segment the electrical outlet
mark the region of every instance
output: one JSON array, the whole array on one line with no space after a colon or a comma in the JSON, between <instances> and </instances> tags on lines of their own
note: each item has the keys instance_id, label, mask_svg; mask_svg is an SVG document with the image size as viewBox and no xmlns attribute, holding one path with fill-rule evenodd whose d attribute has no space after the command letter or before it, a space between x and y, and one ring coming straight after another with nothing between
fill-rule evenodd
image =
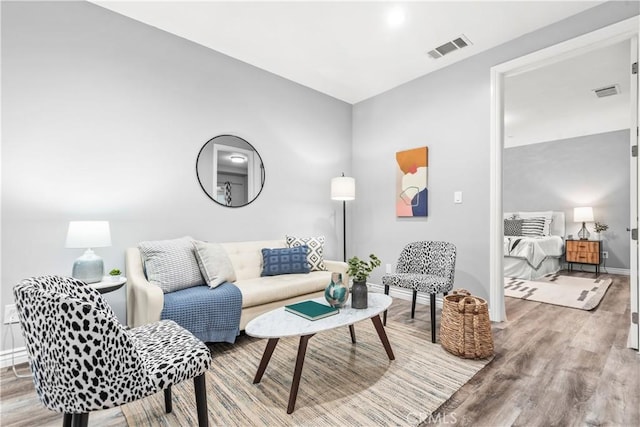
<instances>
[{"instance_id":1,"label":"electrical outlet","mask_svg":"<svg viewBox=\"0 0 640 427\"><path fill-rule=\"evenodd\" d=\"M17 309L15 304L8 304L5 306L4 315L4 324L8 324L17 323L19 322L18 317Z\"/></svg>"},{"instance_id":2,"label":"electrical outlet","mask_svg":"<svg viewBox=\"0 0 640 427\"><path fill-rule=\"evenodd\" d=\"M602 251L602 258L604 259L608 259L608 251Z\"/></svg>"}]
</instances>

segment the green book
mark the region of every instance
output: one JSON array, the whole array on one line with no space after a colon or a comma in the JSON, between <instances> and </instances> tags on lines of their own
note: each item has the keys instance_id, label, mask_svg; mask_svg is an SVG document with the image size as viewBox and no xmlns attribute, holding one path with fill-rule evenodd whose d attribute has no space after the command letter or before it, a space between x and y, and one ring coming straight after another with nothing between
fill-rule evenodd
<instances>
[{"instance_id":1,"label":"green book","mask_svg":"<svg viewBox=\"0 0 640 427\"><path fill-rule=\"evenodd\" d=\"M310 300L309 300L285 306L285 310L310 320L316 320L337 314L339 309Z\"/></svg>"}]
</instances>

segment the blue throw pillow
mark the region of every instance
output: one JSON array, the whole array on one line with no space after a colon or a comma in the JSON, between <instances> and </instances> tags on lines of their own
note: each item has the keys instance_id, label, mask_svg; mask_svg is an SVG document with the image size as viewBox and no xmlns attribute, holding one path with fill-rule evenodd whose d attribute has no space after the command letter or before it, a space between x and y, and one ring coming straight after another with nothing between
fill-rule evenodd
<instances>
[{"instance_id":1,"label":"blue throw pillow","mask_svg":"<svg viewBox=\"0 0 640 427\"><path fill-rule=\"evenodd\" d=\"M263 262L263 268L261 276L272 276L286 274L303 273L305 274L310 272L310 266L307 260L307 256L309 249L307 245L304 245L291 248L280 248L272 249L262 248Z\"/></svg>"}]
</instances>

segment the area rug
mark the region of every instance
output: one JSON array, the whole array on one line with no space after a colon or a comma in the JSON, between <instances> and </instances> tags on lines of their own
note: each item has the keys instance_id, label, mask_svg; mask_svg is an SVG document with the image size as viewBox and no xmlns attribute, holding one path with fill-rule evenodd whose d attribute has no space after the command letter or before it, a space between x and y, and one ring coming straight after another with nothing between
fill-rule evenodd
<instances>
[{"instance_id":1,"label":"area rug","mask_svg":"<svg viewBox=\"0 0 640 427\"><path fill-rule=\"evenodd\" d=\"M284 338L280 340L260 384L251 384L267 341L240 335L235 345L219 344L211 345L213 361L206 378L209 419L212 426L362 426L384 425L403 426L418 425L485 366L490 360L464 360L447 353L440 345L431 343L427 331L415 332L398 323L388 322L386 329L395 357L393 361L389 360L371 322L366 321L355 324L357 343L352 345L348 327L317 334L309 340L295 411L289 416L286 411L299 338ZM173 412L165 415L163 392L121 407L129 426L169 426L198 425L192 380L173 387Z\"/></svg>"},{"instance_id":2,"label":"area rug","mask_svg":"<svg viewBox=\"0 0 640 427\"><path fill-rule=\"evenodd\" d=\"M504 278L505 296L541 302L585 310L592 310L598 306L612 282L612 279L590 278L585 278L555 274L548 274L542 278L532 281L514 278Z\"/></svg>"}]
</instances>

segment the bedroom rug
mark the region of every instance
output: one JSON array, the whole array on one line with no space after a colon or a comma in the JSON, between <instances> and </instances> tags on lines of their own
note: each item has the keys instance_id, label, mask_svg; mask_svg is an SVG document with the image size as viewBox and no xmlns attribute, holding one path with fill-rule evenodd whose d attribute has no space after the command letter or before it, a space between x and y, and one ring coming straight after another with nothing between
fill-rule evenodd
<instances>
[{"instance_id":1,"label":"bedroom rug","mask_svg":"<svg viewBox=\"0 0 640 427\"><path fill-rule=\"evenodd\" d=\"M211 344L213 361L206 378L209 419L211 425L222 426L370 426L374 425L415 426L424 420L491 360L464 360L447 353L440 345L431 343L427 331L411 331L401 324L389 321L386 329L395 357L394 361L389 360L371 322L363 321L355 325L357 344L351 344L348 327L317 334L309 340L295 410L290 416L286 412L299 338L280 339L260 384L251 384L267 341L241 335L235 345ZM129 426L169 426L198 425L192 380L173 387L173 412L165 415L163 392L121 407Z\"/></svg>"},{"instance_id":2,"label":"bedroom rug","mask_svg":"<svg viewBox=\"0 0 640 427\"><path fill-rule=\"evenodd\" d=\"M541 302L585 310L591 310L597 307L611 284L613 279L604 278L587 278L549 274L535 281L513 278L504 278L505 296Z\"/></svg>"}]
</instances>

